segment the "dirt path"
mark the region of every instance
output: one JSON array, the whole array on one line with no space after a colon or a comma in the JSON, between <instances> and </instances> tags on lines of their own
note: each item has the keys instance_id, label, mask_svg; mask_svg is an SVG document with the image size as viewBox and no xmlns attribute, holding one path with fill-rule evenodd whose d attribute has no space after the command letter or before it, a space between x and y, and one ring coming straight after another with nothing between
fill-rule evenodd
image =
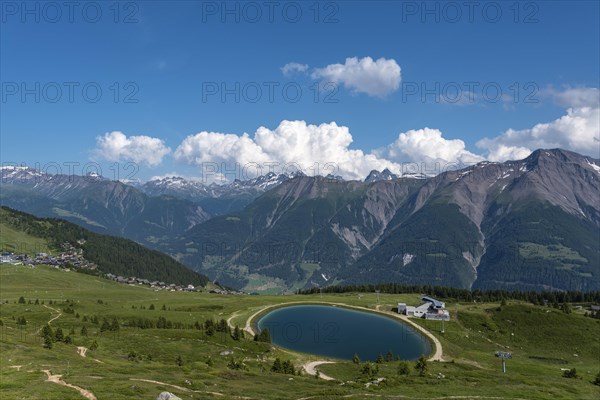
<instances>
[{"instance_id":1,"label":"dirt path","mask_svg":"<svg viewBox=\"0 0 600 400\"><path fill-rule=\"evenodd\" d=\"M312 361L303 365L302 367L305 372L310 375L316 376L317 372L316 367L323 364L332 364L336 362L330 361ZM335 380L335 379L329 376L324 374L319 371L319 378L329 381Z\"/></svg>"},{"instance_id":2,"label":"dirt path","mask_svg":"<svg viewBox=\"0 0 600 400\"><path fill-rule=\"evenodd\" d=\"M50 370L42 370L42 372L45 372L47 376L47 381L71 388L76 390L84 397L90 400L97 400L96 396L91 392L78 386L67 383L62 379L62 375L52 375Z\"/></svg>"},{"instance_id":3,"label":"dirt path","mask_svg":"<svg viewBox=\"0 0 600 400\"><path fill-rule=\"evenodd\" d=\"M77 352L80 356L85 358L88 350L88 348L82 346L78 346L77 348Z\"/></svg>"},{"instance_id":4,"label":"dirt path","mask_svg":"<svg viewBox=\"0 0 600 400\"><path fill-rule=\"evenodd\" d=\"M54 321L60 317L62 316L62 312L59 310L45 305L42 306L53 311L59 314L49 320L47 323L49 325ZM44 327L40 327L37 331L32 334L35 335L36 335L40 333L43 328Z\"/></svg>"},{"instance_id":5,"label":"dirt path","mask_svg":"<svg viewBox=\"0 0 600 400\"><path fill-rule=\"evenodd\" d=\"M312 301L297 301L295 302L282 303L263 307L248 318L244 330L251 334L253 337L256 333L252 325L252 320L261 313L271 308L281 306L296 304L322 304L326 305L339 306L371 312L375 312L391 316L399 319L408 324L429 338L434 344L433 354L429 357L428 361L443 361L443 352L441 343L431 332L412 321L406 316L389 311L381 311L378 305L375 310L360 306L355 306L338 303L323 303Z\"/></svg>"},{"instance_id":6,"label":"dirt path","mask_svg":"<svg viewBox=\"0 0 600 400\"><path fill-rule=\"evenodd\" d=\"M130 380L156 384L160 385L165 386L171 387L184 392L190 392L193 391L187 388L172 384L170 384L153 380L144 379L136 378L130 378ZM221 393L215 393L213 394L222 395Z\"/></svg>"},{"instance_id":7,"label":"dirt path","mask_svg":"<svg viewBox=\"0 0 600 400\"><path fill-rule=\"evenodd\" d=\"M59 318L62 314L60 310L50 307L46 305L43 305L44 307L53 311L57 313L58 313L58 315L52 318L48 321L48 325L49 325L55 320Z\"/></svg>"},{"instance_id":8,"label":"dirt path","mask_svg":"<svg viewBox=\"0 0 600 400\"><path fill-rule=\"evenodd\" d=\"M232 330L236 328L235 327L231 322L233 318L237 317L241 310L237 310L239 311L235 311L227 320L227 323L228 325Z\"/></svg>"},{"instance_id":9,"label":"dirt path","mask_svg":"<svg viewBox=\"0 0 600 400\"><path fill-rule=\"evenodd\" d=\"M206 391L191 390L191 389L172 384L170 384L154 380L135 378L130 378L130 380L143 382L150 383L173 388L187 393L191 392L196 393L202 393L209 394L217 396L225 396L223 393ZM236 396L236 398L249 399L251 398Z\"/></svg>"}]
</instances>

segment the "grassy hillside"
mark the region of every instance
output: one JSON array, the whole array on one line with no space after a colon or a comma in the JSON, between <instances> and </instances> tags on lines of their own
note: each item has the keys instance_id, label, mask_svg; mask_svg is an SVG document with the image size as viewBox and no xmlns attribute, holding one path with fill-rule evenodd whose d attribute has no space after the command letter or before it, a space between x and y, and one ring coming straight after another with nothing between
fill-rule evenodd
<instances>
[{"instance_id":1,"label":"grassy hillside","mask_svg":"<svg viewBox=\"0 0 600 400\"><path fill-rule=\"evenodd\" d=\"M205 276L190 270L170 257L157 251L150 250L130 240L94 233L69 222L58 219L41 219L3 206L0 210L0 246L3 251L32 254L41 251L46 252L59 253L63 243L68 242L83 249L83 255L89 261L97 264L100 271L104 273L112 273L116 275L132 276L171 283L200 285L205 286L208 280ZM84 244L77 244L80 239L86 240Z\"/></svg>"},{"instance_id":2,"label":"grassy hillside","mask_svg":"<svg viewBox=\"0 0 600 400\"><path fill-rule=\"evenodd\" d=\"M318 366L320 371L336 379L330 382L307 375L293 376L269 372L275 357L292 360L297 367L318 357L281 350L246 338L236 341L227 333L210 334L206 329L195 329L195 321L229 319L233 325L244 326L248 318L267 306L286 302L303 301L342 303L374 309L378 307L375 293L302 296L227 296L202 293L156 292L148 288L121 285L96 277L41 266L34 268L1 264L0 272L0 389L5 399L83 399L76 389L46 382L45 370L61 375L65 382L89 391L99 399L153 399L163 390L171 391L183 399L238 398L261 399L311 399L362 398L375 395L384 398L424 398L458 396L486 398L553 399L592 399L600 396L600 387L591 384L600 367L599 320L584 317L581 313L566 314L554 309L509 302L506 306L488 303L448 304L453 320L445 324L446 334L440 335L440 322L419 321L441 341L446 362L431 362L426 377L418 377L412 365L408 377L397 375L398 362L382 363L377 377L386 377L385 383L367 388L358 365L347 362ZM38 330L50 320L53 330L59 328L73 339L73 344L55 342L52 349L46 349ZM418 303L419 295L381 295L379 310L389 310L399 301ZM169 329L131 327L135 320L157 321L161 316L174 326ZM493 356L496 350L511 350L515 357L508 361L508 372L502 375L499 360ZM118 330L101 332L103 318L118 321ZM581 379L563 379L561 368L576 368ZM88 350L85 358L78 354L78 346L89 348L95 340L98 344L96 351ZM243 361L246 369L230 369L232 356L235 362ZM22 316L27 325L17 325ZM233 351L233 355L220 355L224 351ZM80 334L85 325L88 336ZM179 354L183 365L175 363ZM98 324L91 321L98 317Z\"/></svg>"}]
</instances>

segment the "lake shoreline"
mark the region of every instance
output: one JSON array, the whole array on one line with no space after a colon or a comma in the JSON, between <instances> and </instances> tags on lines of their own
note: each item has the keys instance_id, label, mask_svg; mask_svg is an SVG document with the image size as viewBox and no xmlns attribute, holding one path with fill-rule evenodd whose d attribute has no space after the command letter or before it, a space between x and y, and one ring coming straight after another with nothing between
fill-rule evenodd
<instances>
[{"instance_id":1,"label":"lake shoreline","mask_svg":"<svg viewBox=\"0 0 600 400\"><path fill-rule=\"evenodd\" d=\"M366 313L370 314L374 316L383 317L389 321L399 324L401 328L412 334L424 343L426 350L423 354L431 361L441 361L442 350L440 342L428 331L414 322L395 314L390 311L382 311L378 309L372 309L360 306L356 306L340 303L336 303L317 301L297 301L268 305L263 307L248 317L246 324L245 330L254 335L259 332L258 325L261 319L267 315L279 309L297 306L320 306L344 309L350 311ZM288 348L278 344L273 345L284 351L298 353L304 356L316 357L320 357L327 360L333 359L343 362L347 362L351 359L347 356L342 358L329 355L320 355L296 349Z\"/></svg>"}]
</instances>

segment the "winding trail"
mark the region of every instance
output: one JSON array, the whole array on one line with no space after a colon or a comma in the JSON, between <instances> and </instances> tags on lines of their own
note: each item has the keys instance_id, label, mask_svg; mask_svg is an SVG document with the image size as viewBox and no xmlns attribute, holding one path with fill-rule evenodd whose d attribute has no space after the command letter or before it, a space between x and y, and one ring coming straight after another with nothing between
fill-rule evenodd
<instances>
[{"instance_id":1,"label":"winding trail","mask_svg":"<svg viewBox=\"0 0 600 400\"><path fill-rule=\"evenodd\" d=\"M47 323L47 325L49 325L54 321L62 316L62 312L59 310L48 306L44 304L43 307L44 307L53 311L57 313L59 315L55 315L57 316L51 318ZM41 327L35 332L31 334L36 335L40 333L43 328L44 327Z\"/></svg>"},{"instance_id":2,"label":"winding trail","mask_svg":"<svg viewBox=\"0 0 600 400\"><path fill-rule=\"evenodd\" d=\"M184 392L193 392L190 389L176 385L153 380L144 379L136 378L130 378L130 380L135 381L139 381L149 383L151 383L164 386L171 387ZM223 394L215 392L211 392L211 394L214 394L222 396Z\"/></svg>"},{"instance_id":3,"label":"winding trail","mask_svg":"<svg viewBox=\"0 0 600 400\"><path fill-rule=\"evenodd\" d=\"M218 396L225 396L225 394L217 392L208 391L204 391L194 390L180 386L159 381L146 379L136 378L130 378L130 380L135 381L145 382L173 388L187 393L203 393ZM228 397L228 398L251 399L253 399L249 397L239 396Z\"/></svg>"},{"instance_id":4,"label":"winding trail","mask_svg":"<svg viewBox=\"0 0 600 400\"><path fill-rule=\"evenodd\" d=\"M332 364L336 362L330 361L312 361L304 364L302 367L305 372L310 375L316 376L318 371L319 375L318 374L319 378L329 381L335 380L335 379L316 370L316 367L323 364Z\"/></svg>"},{"instance_id":5,"label":"winding trail","mask_svg":"<svg viewBox=\"0 0 600 400\"><path fill-rule=\"evenodd\" d=\"M78 386L67 383L62 379L62 375L52 375L50 370L42 370L42 372L45 372L47 376L47 382L51 382L77 390L82 396L89 400L97 400L96 396L92 392L82 388Z\"/></svg>"},{"instance_id":6,"label":"winding trail","mask_svg":"<svg viewBox=\"0 0 600 400\"><path fill-rule=\"evenodd\" d=\"M58 313L58 315L52 318L48 321L48 325L52 323L53 321L57 319L61 316L62 316L62 312L60 310L50 307L46 305L43 305L44 307L53 311L57 313Z\"/></svg>"},{"instance_id":7,"label":"winding trail","mask_svg":"<svg viewBox=\"0 0 600 400\"><path fill-rule=\"evenodd\" d=\"M231 329L235 329L235 326L231 323L232 319L238 316L240 312L240 310L237 310L239 311L235 311L227 320L227 323L228 325Z\"/></svg>"}]
</instances>

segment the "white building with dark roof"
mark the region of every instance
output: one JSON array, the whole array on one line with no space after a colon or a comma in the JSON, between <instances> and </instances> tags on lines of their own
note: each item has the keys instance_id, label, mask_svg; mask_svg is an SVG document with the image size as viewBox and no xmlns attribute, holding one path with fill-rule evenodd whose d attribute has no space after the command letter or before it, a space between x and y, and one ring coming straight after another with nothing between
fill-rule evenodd
<instances>
[{"instance_id":1,"label":"white building with dark roof","mask_svg":"<svg viewBox=\"0 0 600 400\"><path fill-rule=\"evenodd\" d=\"M398 313L401 314L418 318L422 318L430 320L449 320L450 318L449 312L445 308L445 303L430 297L425 296L420 299L424 302L418 306L409 306L404 303L398 303Z\"/></svg>"}]
</instances>

